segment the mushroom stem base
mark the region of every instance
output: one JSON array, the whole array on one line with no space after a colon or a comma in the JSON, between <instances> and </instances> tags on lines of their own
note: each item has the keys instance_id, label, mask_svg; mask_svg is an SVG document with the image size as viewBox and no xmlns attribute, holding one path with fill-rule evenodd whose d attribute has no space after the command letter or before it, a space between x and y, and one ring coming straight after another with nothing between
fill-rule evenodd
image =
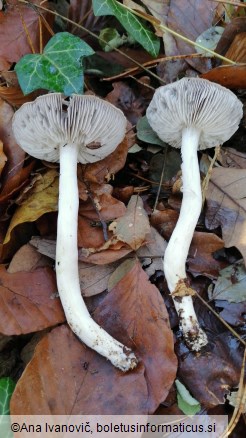
<instances>
[{"instance_id":1,"label":"mushroom stem base","mask_svg":"<svg viewBox=\"0 0 246 438\"><path fill-rule=\"evenodd\" d=\"M173 301L177 312L179 316L179 325L183 335L186 345L193 351L198 351L208 343L208 340L206 335L199 325L195 312L191 295L183 296L176 296L172 294Z\"/></svg>"}]
</instances>

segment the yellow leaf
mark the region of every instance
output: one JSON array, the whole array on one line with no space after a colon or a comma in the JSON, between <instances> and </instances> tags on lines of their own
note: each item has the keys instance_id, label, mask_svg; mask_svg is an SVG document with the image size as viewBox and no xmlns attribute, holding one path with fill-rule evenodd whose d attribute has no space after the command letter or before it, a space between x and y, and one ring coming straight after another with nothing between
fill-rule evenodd
<instances>
[{"instance_id":1,"label":"yellow leaf","mask_svg":"<svg viewBox=\"0 0 246 438\"><path fill-rule=\"evenodd\" d=\"M46 213L50 212L57 211L58 207L58 194L59 180L57 170L51 169L36 179L35 183L23 202L17 209L14 214L12 218L4 240L3 244L7 244L10 239L12 230L18 225L22 223L29 222L33 222Z\"/></svg>"}]
</instances>

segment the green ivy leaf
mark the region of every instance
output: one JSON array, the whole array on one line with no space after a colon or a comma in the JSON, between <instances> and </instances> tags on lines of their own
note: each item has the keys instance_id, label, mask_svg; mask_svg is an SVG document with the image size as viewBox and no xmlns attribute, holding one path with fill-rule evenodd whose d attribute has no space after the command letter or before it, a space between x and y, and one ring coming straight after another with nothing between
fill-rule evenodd
<instances>
[{"instance_id":1,"label":"green ivy leaf","mask_svg":"<svg viewBox=\"0 0 246 438\"><path fill-rule=\"evenodd\" d=\"M11 378L7 377L3 377L5 378L0 378L0 415L9 415L10 412L9 407L10 399L14 390L15 386L15 383Z\"/></svg>"},{"instance_id":2,"label":"green ivy leaf","mask_svg":"<svg viewBox=\"0 0 246 438\"><path fill-rule=\"evenodd\" d=\"M147 118L148 117L144 116L138 120L136 128L137 130L137 135L138 139L146 143L158 145L162 147L165 147L166 145L157 135L152 129L148 122Z\"/></svg>"},{"instance_id":3,"label":"green ivy leaf","mask_svg":"<svg viewBox=\"0 0 246 438\"><path fill-rule=\"evenodd\" d=\"M158 37L151 31L146 27L142 20L138 19L134 14L124 8L125 7L115 0L92 0L93 9L95 16L114 15L118 20L121 24L134 39L144 47L144 49L154 57L157 57L160 49L160 41Z\"/></svg>"},{"instance_id":4,"label":"green ivy leaf","mask_svg":"<svg viewBox=\"0 0 246 438\"><path fill-rule=\"evenodd\" d=\"M63 92L67 97L73 93L83 93L83 68L82 61L83 57L94 54L93 49L78 37L66 32L60 32L53 36L45 47L42 54L29 54L20 59L15 68L21 89L25 95L37 89L43 88L44 89L57 92Z\"/></svg>"},{"instance_id":5,"label":"green ivy leaf","mask_svg":"<svg viewBox=\"0 0 246 438\"><path fill-rule=\"evenodd\" d=\"M182 411L185 415L194 415L197 413L201 410L201 406L197 400L191 396L191 395L185 386L177 379L176 378L175 382L177 390L177 396L178 406Z\"/></svg>"}]
</instances>

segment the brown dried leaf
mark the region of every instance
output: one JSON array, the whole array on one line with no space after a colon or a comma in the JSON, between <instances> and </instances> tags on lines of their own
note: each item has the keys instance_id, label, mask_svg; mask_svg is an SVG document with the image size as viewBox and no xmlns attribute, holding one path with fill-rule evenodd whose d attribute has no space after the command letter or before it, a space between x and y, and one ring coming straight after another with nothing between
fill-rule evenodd
<instances>
[{"instance_id":1,"label":"brown dried leaf","mask_svg":"<svg viewBox=\"0 0 246 438\"><path fill-rule=\"evenodd\" d=\"M195 232L192 241L189 251L188 265L189 269L188 269L194 276L201 275L207 276L207 277L212 279L218 277L220 270L227 266L226 262L219 261L214 259L213 253L224 247L224 242L216 235L212 233L199 232Z\"/></svg>"},{"instance_id":2,"label":"brown dried leaf","mask_svg":"<svg viewBox=\"0 0 246 438\"><path fill-rule=\"evenodd\" d=\"M45 328L53 326L64 321L65 317L59 299L53 296L57 293L57 289L54 270L46 267L37 269L33 272L19 272L11 274L6 271L4 266L0 266L0 275L1 279L0 292L0 332L5 335L15 335L28 333L41 330Z\"/></svg>"},{"instance_id":3,"label":"brown dried leaf","mask_svg":"<svg viewBox=\"0 0 246 438\"><path fill-rule=\"evenodd\" d=\"M242 357L239 346L239 342L234 339L231 334L227 332L217 336L213 333L206 351L198 355L195 355L187 350L182 344L178 344L177 353L180 359L179 364L179 375L185 385L196 399L207 409L224 403L224 396L229 393L230 388L238 385L242 360Z\"/></svg>"},{"instance_id":4,"label":"brown dried leaf","mask_svg":"<svg viewBox=\"0 0 246 438\"><path fill-rule=\"evenodd\" d=\"M167 243L159 233L154 229L156 228L151 227L151 231L150 235L149 240L145 245L141 247L136 251L136 255L140 258L142 266L143 266L145 271L150 278L155 272L159 270L163 270L163 257L166 249Z\"/></svg>"},{"instance_id":5,"label":"brown dried leaf","mask_svg":"<svg viewBox=\"0 0 246 438\"><path fill-rule=\"evenodd\" d=\"M159 292L156 287L150 284L139 263L132 261L128 268L121 267L125 273L95 311L93 317L112 335L126 345L133 347L137 355L141 360L137 368L131 372L124 374L115 368L106 360L80 343L67 327L63 326L54 330L39 343L34 356L18 383L11 401L11 414L18 414L123 414L138 414L153 413L156 408L166 397L175 377L177 364L173 349L173 336L169 326L166 308ZM68 397L62 397L65 392Z\"/></svg>"},{"instance_id":6,"label":"brown dried leaf","mask_svg":"<svg viewBox=\"0 0 246 438\"><path fill-rule=\"evenodd\" d=\"M35 52L39 52L40 48L39 33L39 16L34 8L29 7L28 5L22 4L16 0L8 0L6 11L0 11L0 38L1 42L0 53L0 70L8 70L12 63L16 62L23 56L28 53L32 53L32 49L28 37L30 40L33 48ZM43 44L45 45L47 41L47 32L44 27L43 32ZM42 2L39 0L34 0L33 3L40 4L47 7L47 2ZM46 16L46 11L41 13ZM52 16L48 18L52 20Z\"/></svg>"},{"instance_id":7,"label":"brown dried leaf","mask_svg":"<svg viewBox=\"0 0 246 438\"><path fill-rule=\"evenodd\" d=\"M80 342L66 326L62 326L55 329L41 340L36 349L34 355L17 384L11 400L11 415L31 415L78 415L139 414L146 411L145 403L148 395L144 374L144 367L140 366L136 371L124 374L115 368L105 359L86 347Z\"/></svg>"},{"instance_id":8,"label":"brown dried leaf","mask_svg":"<svg viewBox=\"0 0 246 438\"><path fill-rule=\"evenodd\" d=\"M228 23L227 24L216 48L216 50L219 54L226 55L237 35L246 31L246 21L245 17L238 17L234 18Z\"/></svg>"},{"instance_id":9,"label":"brown dried leaf","mask_svg":"<svg viewBox=\"0 0 246 438\"><path fill-rule=\"evenodd\" d=\"M239 303L229 303L228 301L222 300L216 300L216 306L220 309L219 313L222 318L231 325L238 327L245 327L246 302L246 301Z\"/></svg>"},{"instance_id":10,"label":"brown dried leaf","mask_svg":"<svg viewBox=\"0 0 246 438\"><path fill-rule=\"evenodd\" d=\"M225 56L235 62L240 63L246 63L246 48L245 50L246 44L246 32L242 32L236 35ZM246 29L246 19L245 21L245 31Z\"/></svg>"},{"instance_id":11,"label":"brown dried leaf","mask_svg":"<svg viewBox=\"0 0 246 438\"><path fill-rule=\"evenodd\" d=\"M25 152L18 146L15 140L12 130L12 119L14 112L12 107L8 103L1 99L0 100L0 138L3 143L4 151L7 157L8 161L3 173L1 192L2 195L8 193L13 190L12 185L10 190L8 185L11 180L20 170L23 166L25 156Z\"/></svg>"},{"instance_id":12,"label":"brown dried leaf","mask_svg":"<svg viewBox=\"0 0 246 438\"><path fill-rule=\"evenodd\" d=\"M221 168L213 169L206 197L207 201L206 224L207 228L212 230L220 226L222 227L222 235L226 248L236 246L246 261L246 244L245 240L246 226L246 169Z\"/></svg>"},{"instance_id":13,"label":"brown dried leaf","mask_svg":"<svg viewBox=\"0 0 246 438\"><path fill-rule=\"evenodd\" d=\"M137 89L133 90L129 85L122 81L112 83L113 89L106 97L106 100L113 104L122 110L126 116L130 121L134 126L140 117L142 116L146 108L145 100L141 93L136 94Z\"/></svg>"},{"instance_id":14,"label":"brown dried leaf","mask_svg":"<svg viewBox=\"0 0 246 438\"><path fill-rule=\"evenodd\" d=\"M98 265L105 265L116 261L124 257L129 254L133 250L121 242L114 243L114 245L111 240L104 245L108 247L106 250L99 248L99 252L95 249L79 249L79 259L81 262L90 263ZM55 241L47 239L42 239L38 237L33 237L30 242L39 252L52 258L55 259Z\"/></svg>"},{"instance_id":15,"label":"brown dried leaf","mask_svg":"<svg viewBox=\"0 0 246 438\"><path fill-rule=\"evenodd\" d=\"M168 16L168 27L194 41L205 30L212 26L215 12L218 4L214 1L209 2L209 6L204 0L183 0L182 3L178 0L171 0ZM205 58L187 58L187 61L192 67L201 72L207 71L210 66L210 61ZM194 53L194 47L179 38L175 38L177 47L179 54L189 54Z\"/></svg>"},{"instance_id":16,"label":"brown dried leaf","mask_svg":"<svg viewBox=\"0 0 246 438\"><path fill-rule=\"evenodd\" d=\"M116 221L115 227L113 231L118 240L127 243L133 250L137 250L146 240L147 237L150 233L150 226L148 216L144 209L143 202L140 196L133 195L130 200L128 204L126 214L121 218Z\"/></svg>"},{"instance_id":17,"label":"brown dried leaf","mask_svg":"<svg viewBox=\"0 0 246 438\"><path fill-rule=\"evenodd\" d=\"M218 277L219 271L225 267L224 261L214 260L213 253L224 247L224 242L215 233L196 232L195 230L189 251L188 258L188 270L195 276L200 275L204 275L212 279ZM151 223L165 238L169 239L174 229L179 215L177 211L166 209L162 211L156 210L151 216Z\"/></svg>"},{"instance_id":18,"label":"brown dried leaf","mask_svg":"<svg viewBox=\"0 0 246 438\"><path fill-rule=\"evenodd\" d=\"M219 160L223 167L237 168L242 169L246 169L246 153L244 152L237 151L236 149L232 148L221 148L219 158Z\"/></svg>"},{"instance_id":19,"label":"brown dried leaf","mask_svg":"<svg viewBox=\"0 0 246 438\"><path fill-rule=\"evenodd\" d=\"M79 262L79 274L81 290L82 294L86 297L93 296L99 294L107 289L108 285L108 281L110 276L115 270L119 264L119 262L112 263L99 266L98 265Z\"/></svg>"},{"instance_id":20,"label":"brown dried leaf","mask_svg":"<svg viewBox=\"0 0 246 438\"><path fill-rule=\"evenodd\" d=\"M3 144L1 140L0 141L0 176L1 174L3 169L6 163L7 159L7 158L3 150Z\"/></svg>"},{"instance_id":21,"label":"brown dried leaf","mask_svg":"<svg viewBox=\"0 0 246 438\"><path fill-rule=\"evenodd\" d=\"M124 139L112 154L102 160L92 164L88 164L83 166L84 171L83 172L83 177L84 181L93 182L97 183L102 184L106 181L109 181L111 177L124 167L126 160L127 155L129 146L128 135Z\"/></svg>"},{"instance_id":22,"label":"brown dried leaf","mask_svg":"<svg viewBox=\"0 0 246 438\"><path fill-rule=\"evenodd\" d=\"M246 65L227 65L225 66L220 66L204 73L199 77L212 81L210 82L215 82L227 88L235 89L242 88L246 88Z\"/></svg>"},{"instance_id":23,"label":"brown dried leaf","mask_svg":"<svg viewBox=\"0 0 246 438\"><path fill-rule=\"evenodd\" d=\"M32 101L36 97L37 93L31 93L26 96L24 96L23 92L19 86L10 86L8 87L4 86L0 86L0 98L4 99L6 101L11 105L16 106L20 106L25 103L28 102Z\"/></svg>"},{"instance_id":24,"label":"brown dried leaf","mask_svg":"<svg viewBox=\"0 0 246 438\"><path fill-rule=\"evenodd\" d=\"M12 259L7 270L8 273L14 273L23 271L28 272L32 272L41 267L48 266L52 267L53 263L49 258L42 255L30 244L26 244L21 247L16 253Z\"/></svg>"}]
</instances>

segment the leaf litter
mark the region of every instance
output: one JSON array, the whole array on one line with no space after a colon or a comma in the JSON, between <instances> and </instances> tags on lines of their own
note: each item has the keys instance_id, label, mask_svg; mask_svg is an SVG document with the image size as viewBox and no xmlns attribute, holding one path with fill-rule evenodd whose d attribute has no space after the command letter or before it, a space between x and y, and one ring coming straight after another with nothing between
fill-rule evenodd
<instances>
[{"instance_id":1,"label":"leaf litter","mask_svg":"<svg viewBox=\"0 0 246 438\"><path fill-rule=\"evenodd\" d=\"M131 122L127 136L111 156L93 165L78 166L78 180L80 192L80 205L78 230L79 264L81 288L93 316L105 329L122 342L133 348L140 360L138 368L130 373L123 374L77 340L65 323L64 315L59 301L53 268L55 253L57 194L57 168L26 157L15 141L11 130L12 106L23 102L19 89L6 94L7 87L3 82L0 104L0 140L4 147L0 154L1 178L0 196L1 210L0 234L2 247L11 246L2 256L0 272L1 287L1 331L6 341L0 348L0 354L9 348L7 340L11 335L28 334L24 347L28 349L30 339L30 352L24 372L18 382L11 401L11 413L81 413L86 414L153 413L162 403L162 412L178 412L177 392L173 385L176 376L206 412L223 404L231 389L238 386L242 361L242 345L245 328L244 263L239 260L245 256L244 234L244 192L245 152L237 148L236 140L230 140L229 148L223 148L212 173L206 195L207 200L191 245L187 267L190 280L202 298L212 300L211 305L222 318L234 327L242 338L242 342L235 338L212 313L208 312L198 299L194 300L201 322L209 334L210 344L200 355L191 354L182 342L162 270L165 247L177 220L181 197L179 189L178 159L172 153L166 156L166 178L156 211L151 214L155 187L153 180L159 180L160 145L144 122L143 116L157 84L139 78L137 73L125 80L103 83L85 71L87 92L103 96L122 109ZM242 66L224 66L211 59L192 58L193 49L185 43L159 30L155 38L163 38L166 55L178 56L188 54L187 58L157 62L157 73L168 82L176 80L181 71L191 76L199 72L219 83L224 82L237 89L243 87ZM181 15L179 2L172 0L169 5L154 0L142 1L148 12L165 24L195 40L200 33L213 25L218 18L223 18L224 9L213 2L188 2ZM24 54L40 53L40 21L34 9L21 5L22 15L29 31L25 32L17 14L16 1L8 1L9 10L0 13L2 30L10 26L15 15L14 35L21 28L21 37L18 45L12 45L7 53L9 33L4 32L4 43L1 47L0 60L6 70ZM108 17L95 18L89 1L83 2L83 7L74 0L69 9L70 17L80 17L85 7L88 30L91 26L100 30L103 23L109 22ZM125 61L124 50L104 54L108 66L116 61L126 69L134 64L132 60ZM126 49L140 61L148 58L141 47ZM51 37L42 17L43 47ZM127 155L128 149L136 142L141 148L137 153ZM99 55L98 47L91 36L86 40ZM158 145L158 155L147 147L149 142ZM17 229L29 231L23 234L24 242L18 236ZM82 29L77 33L75 24L69 28L81 36ZM52 24L51 13L43 16ZM106 5L112 13L113 0ZM238 36L237 48L244 39ZM232 36L227 52L234 44ZM164 406L165 401L172 400L171 405ZM34 341L36 334L40 334L40 340ZM134 135L137 122L138 138ZM110 23L117 23L110 15ZM224 80L218 70L223 69ZM240 50L236 55L240 59Z\"/></svg>"}]
</instances>

